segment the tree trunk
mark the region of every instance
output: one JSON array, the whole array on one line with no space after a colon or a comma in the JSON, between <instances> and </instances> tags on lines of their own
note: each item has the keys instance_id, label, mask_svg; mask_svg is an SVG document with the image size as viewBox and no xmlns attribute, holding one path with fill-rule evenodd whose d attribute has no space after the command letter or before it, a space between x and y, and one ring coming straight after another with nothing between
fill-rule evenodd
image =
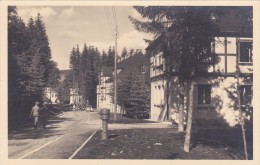
<instances>
[{"instance_id":1,"label":"tree trunk","mask_svg":"<svg viewBox=\"0 0 260 165\"><path fill-rule=\"evenodd\" d=\"M239 117L240 123L242 134L244 147L244 151L245 159L248 160L248 153L247 148L246 133L244 119L243 113L241 109L241 101L239 88L240 84L239 82L239 78L237 75L237 91L238 99L239 113Z\"/></svg>"},{"instance_id":2,"label":"tree trunk","mask_svg":"<svg viewBox=\"0 0 260 165\"><path fill-rule=\"evenodd\" d=\"M179 95L180 99L179 113L178 120L178 132L184 132L184 120L183 122L184 114L184 99L182 94Z\"/></svg>"},{"instance_id":3,"label":"tree trunk","mask_svg":"<svg viewBox=\"0 0 260 165\"><path fill-rule=\"evenodd\" d=\"M244 118L242 115L240 118L240 122L242 134L243 138L244 150L245 159L248 160L247 144L246 137L246 133L244 123ZM240 113L242 113L241 111Z\"/></svg>"},{"instance_id":4,"label":"tree trunk","mask_svg":"<svg viewBox=\"0 0 260 165\"><path fill-rule=\"evenodd\" d=\"M51 98L51 93L52 95L51 91L51 87L50 89L50 98L49 98L51 103L52 103Z\"/></svg>"},{"instance_id":5,"label":"tree trunk","mask_svg":"<svg viewBox=\"0 0 260 165\"><path fill-rule=\"evenodd\" d=\"M184 151L189 152L190 148L191 134L192 130L192 126L193 112L193 98L194 86L193 82L191 82L189 92L189 98L188 113L187 125L185 138L184 145Z\"/></svg>"},{"instance_id":6,"label":"tree trunk","mask_svg":"<svg viewBox=\"0 0 260 165\"><path fill-rule=\"evenodd\" d=\"M246 137L246 133L245 129L244 118L243 113L241 109L241 105L240 90L239 91L240 83L239 79L240 77L240 72L239 63L240 51L238 51L236 58L236 69L237 77L236 75L237 83L237 92L238 104L239 116L241 129L242 133L244 148L245 159L248 160L247 144ZM240 44L238 44L238 49L240 49Z\"/></svg>"}]
</instances>

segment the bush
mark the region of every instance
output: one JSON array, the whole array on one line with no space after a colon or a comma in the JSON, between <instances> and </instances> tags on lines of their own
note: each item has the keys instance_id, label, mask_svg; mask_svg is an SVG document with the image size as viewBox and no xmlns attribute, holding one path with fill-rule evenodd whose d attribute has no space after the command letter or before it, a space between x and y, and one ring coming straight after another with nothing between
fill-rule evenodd
<instances>
[{"instance_id":1,"label":"bush","mask_svg":"<svg viewBox=\"0 0 260 165\"><path fill-rule=\"evenodd\" d=\"M128 110L127 109L126 114L125 116L130 118L141 119L149 119L149 111L143 110Z\"/></svg>"}]
</instances>

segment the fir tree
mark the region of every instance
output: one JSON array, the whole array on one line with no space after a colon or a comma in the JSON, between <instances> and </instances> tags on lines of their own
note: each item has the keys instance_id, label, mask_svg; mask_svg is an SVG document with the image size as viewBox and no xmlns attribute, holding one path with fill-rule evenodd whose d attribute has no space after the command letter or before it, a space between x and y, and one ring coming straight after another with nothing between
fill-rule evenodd
<instances>
[{"instance_id":1,"label":"fir tree","mask_svg":"<svg viewBox=\"0 0 260 165\"><path fill-rule=\"evenodd\" d=\"M51 61L50 67L49 71L50 69L50 72L48 78L47 86L50 87L50 95L51 97L51 93L54 91L57 92L57 89L60 83L59 78L60 80L60 72L57 66L57 63L53 61ZM50 99L49 97L48 99Z\"/></svg>"},{"instance_id":2,"label":"fir tree","mask_svg":"<svg viewBox=\"0 0 260 165\"><path fill-rule=\"evenodd\" d=\"M89 68L90 64L89 66L89 51L87 46L85 42L82 52L82 54L80 60L80 86L79 86L81 93L82 96L84 101L89 100L89 96L88 98L90 92L89 90L90 88L88 86L88 82Z\"/></svg>"},{"instance_id":3,"label":"fir tree","mask_svg":"<svg viewBox=\"0 0 260 165\"><path fill-rule=\"evenodd\" d=\"M114 47L112 50L111 45L108 50L107 66L114 66L115 54L115 52Z\"/></svg>"},{"instance_id":4,"label":"fir tree","mask_svg":"<svg viewBox=\"0 0 260 165\"><path fill-rule=\"evenodd\" d=\"M69 72L66 76L63 82L60 83L58 87L58 98L59 98L61 103L68 104L70 100L70 88L72 88L72 72Z\"/></svg>"},{"instance_id":5,"label":"fir tree","mask_svg":"<svg viewBox=\"0 0 260 165\"><path fill-rule=\"evenodd\" d=\"M117 88L117 101L118 105L119 105L125 108L126 110L131 107L131 105L128 99L129 99L131 84L132 86L132 79L133 77L131 72L127 73L124 75L120 75L122 76L118 77Z\"/></svg>"},{"instance_id":6,"label":"fir tree","mask_svg":"<svg viewBox=\"0 0 260 165\"><path fill-rule=\"evenodd\" d=\"M136 111L145 111L149 110L150 96L149 84L146 84L144 75L137 71L134 71L132 75L133 76L131 85L129 93L129 101L133 110Z\"/></svg>"},{"instance_id":7,"label":"fir tree","mask_svg":"<svg viewBox=\"0 0 260 165\"><path fill-rule=\"evenodd\" d=\"M19 67L23 64L21 56L22 57L24 56L29 44L28 33L27 29L25 24L19 16L16 11L16 7L14 6L9 6L8 9L8 116L9 126L13 126L19 119L17 119L17 117L25 113L26 113L26 108L29 108L31 102L27 103L27 99L23 93L24 89L24 85L21 84L21 81L24 81L22 77L23 68ZM21 108L16 108L19 107Z\"/></svg>"},{"instance_id":8,"label":"fir tree","mask_svg":"<svg viewBox=\"0 0 260 165\"><path fill-rule=\"evenodd\" d=\"M130 49L129 56L133 56L135 52L134 53L134 49Z\"/></svg>"},{"instance_id":9,"label":"fir tree","mask_svg":"<svg viewBox=\"0 0 260 165\"><path fill-rule=\"evenodd\" d=\"M101 60L101 65L104 66L109 66L107 64L107 60L108 56L106 52L104 50L102 51Z\"/></svg>"},{"instance_id":10,"label":"fir tree","mask_svg":"<svg viewBox=\"0 0 260 165\"><path fill-rule=\"evenodd\" d=\"M124 47L121 54L121 58L125 59L128 55L127 49Z\"/></svg>"},{"instance_id":11,"label":"fir tree","mask_svg":"<svg viewBox=\"0 0 260 165\"><path fill-rule=\"evenodd\" d=\"M35 22L35 33L33 34L37 43L39 48L40 58L41 63L44 67L44 79L45 83L47 83L49 75L51 71L51 50L49 44L49 40L46 32L46 28L44 23L40 14L38 14L36 19Z\"/></svg>"}]
</instances>

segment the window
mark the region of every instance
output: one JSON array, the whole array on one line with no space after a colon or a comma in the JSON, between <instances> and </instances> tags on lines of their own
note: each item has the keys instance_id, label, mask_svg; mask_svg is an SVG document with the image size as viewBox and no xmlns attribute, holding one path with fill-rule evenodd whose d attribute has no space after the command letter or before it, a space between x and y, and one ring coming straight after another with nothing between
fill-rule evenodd
<instances>
[{"instance_id":1,"label":"window","mask_svg":"<svg viewBox=\"0 0 260 165\"><path fill-rule=\"evenodd\" d=\"M215 41L211 42L211 46L210 44L211 48L211 53L215 53Z\"/></svg>"},{"instance_id":2,"label":"window","mask_svg":"<svg viewBox=\"0 0 260 165\"><path fill-rule=\"evenodd\" d=\"M253 47L252 46L252 42L240 42L240 49L239 47L240 51L240 62L243 63L252 63L252 55L253 57L252 51Z\"/></svg>"},{"instance_id":3,"label":"window","mask_svg":"<svg viewBox=\"0 0 260 165\"><path fill-rule=\"evenodd\" d=\"M146 72L146 68L143 66L141 69L141 73L145 73Z\"/></svg>"},{"instance_id":4,"label":"window","mask_svg":"<svg viewBox=\"0 0 260 165\"><path fill-rule=\"evenodd\" d=\"M161 58L163 57L159 56L159 66L162 62Z\"/></svg>"},{"instance_id":5,"label":"window","mask_svg":"<svg viewBox=\"0 0 260 165\"><path fill-rule=\"evenodd\" d=\"M199 86L198 84L198 104L210 104L211 102L211 85L200 84Z\"/></svg>"},{"instance_id":6,"label":"window","mask_svg":"<svg viewBox=\"0 0 260 165\"><path fill-rule=\"evenodd\" d=\"M241 106L252 105L252 92L253 94L252 89L252 85L241 85L240 88L240 98Z\"/></svg>"}]
</instances>

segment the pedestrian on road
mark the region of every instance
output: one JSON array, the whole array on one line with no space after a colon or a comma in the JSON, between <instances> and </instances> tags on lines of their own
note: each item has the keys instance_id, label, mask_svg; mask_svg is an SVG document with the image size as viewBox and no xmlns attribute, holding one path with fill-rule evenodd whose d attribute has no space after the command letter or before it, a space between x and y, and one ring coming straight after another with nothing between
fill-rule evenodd
<instances>
[{"instance_id":1,"label":"pedestrian on road","mask_svg":"<svg viewBox=\"0 0 260 165\"><path fill-rule=\"evenodd\" d=\"M44 102L42 107L40 109L40 116L42 121L42 125L44 129L45 129L47 121L48 113L48 111L47 102Z\"/></svg>"},{"instance_id":2,"label":"pedestrian on road","mask_svg":"<svg viewBox=\"0 0 260 165\"><path fill-rule=\"evenodd\" d=\"M33 106L29 117L31 118L32 116L34 120L34 130L38 129L37 128L37 126L39 118L39 109L40 109L38 105L39 103L40 102L36 101L34 106Z\"/></svg>"}]
</instances>

